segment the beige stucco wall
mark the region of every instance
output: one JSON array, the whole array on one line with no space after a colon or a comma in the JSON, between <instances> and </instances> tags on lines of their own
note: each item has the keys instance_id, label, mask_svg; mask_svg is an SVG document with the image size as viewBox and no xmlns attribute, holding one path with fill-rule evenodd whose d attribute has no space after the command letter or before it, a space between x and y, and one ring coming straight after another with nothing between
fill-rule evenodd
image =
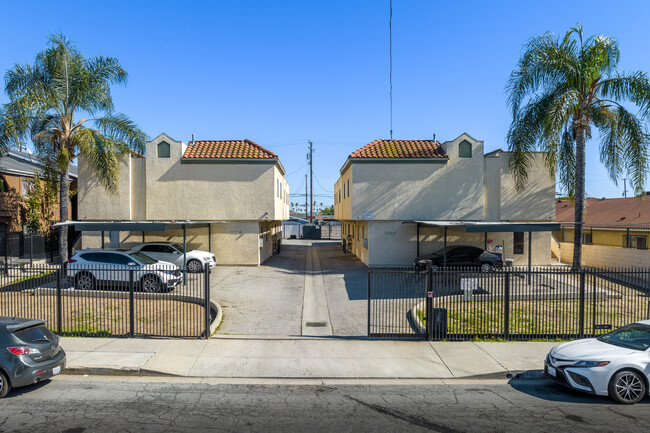
<instances>
[{"instance_id":1,"label":"beige stucco wall","mask_svg":"<svg viewBox=\"0 0 650 433\"><path fill-rule=\"evenodd\" d=\"M500 160L501 172L500 199L500 220L545 220L549 221L555 219L555 179L551 176L544 162L543 154L534 152L531 166L528 170L528 180L523 190L517 191L512 173L508 166L508 162L510 153L504 152L495 160Z\"/></svg>"},{"instance_id":2,"label":"beige stucco wall","mask_svg":"<svg viewBox=\"0 0 650 433\"><path fill-rule=\"evenodd\" d=\"M369 221L369 259L367 264L370 266L403 265L412 265L413 261L416 256L416 226L413 224L404 224L400 221Z\"/></svg>"},{"instance_id":3,"label":"beige stucco wall","mask_svg":"<svg viewBox=\"0 0 650 433\"><path fill-rule=\"evenodd\" d=\"M494 156L486 156L484 159L484 183L483 187L484 219L486 221L500 221L501 189L501 176L502 174L501 159Z\"/></svg>"},{"instance_id":4,"label":"beige stucco wall","mask_svg":"<svg viewBox=\"0 0 650 433\"><path fill-rule=\"evenodd\" d=\"M592 267L634 267L638 268L640 267L647 268L650 263L650 250L639 250L631 248L624 248L608 246L594 245L583 245L582 254L582 265ZM560 242L561 250L561 262L571 264L573 259L573 243L569 242Z\"/></svg>"},{"instance_id":5,"label":"beige stucco wall","mask_svg":"<svg viewBox=\"0 0 650 433\"><path fill-rule=\"evenodd\" d=\"M347 220L352 219L352 207L353 199L347 192L347 182L350 181L350 189L352 190L354 186L353 181L353 172L356 168L352 165L348 165L342 173L340 177L335 184L335 191L337 195L340 192L341 201L335 200L335 218L341 220ZM345 188L345 195L344 192L344 184Z\"/></svg>"},{"instance_id":6,"label":"beige stucco wall","mask_svg":"<svg viewBox=\"0 0 650 433\"><path fill-rule=\"evenodd\" d=\"M131 219L131 166L133 158L129 156L125 156L119 159L118 191L112 192L107 191L102 184L98 181L93 168L83 157L79 157L78 164L79 175L78 188L78 218L81 220L88 219L117 220L127 220Z\"/></svg>"},{"instance_id":7,"label":"beige stucco wall","mask_svg":"<svg viewBox=\"0 0 650 433\"><path fill-rule=\"evenodd\" d=\"M408 220L412 219L447 220L472 220L483 219L483 142L475 140L465 133L456 139L442 145L449 157L449 161L422 161L352 162L353 171L352 182L352 209L348 219L362 219L363 213L374 212L374 220ZM472 158L458 158L458 146L464 139L472 143ZM343 218L347 210L344 203Z\"/></svg>"},{"instance_id":8,"label":"beige stucco wall","mask_svg":"<svg viewBox=\"0 0 650 433\"><path fill-rule=\"evenodd\" d=\"M273 169L274 183L274 208L273 213L268 217L275 220L285 220L289 218L289 209L290 205L289 194L289 186L282 172L276 164Z\"/></svg>"},{"instance_id":9,"label":"beige stucco wall","mask_svg":"<svg viewBox=\"0 0 650 433\"><path fill-rule=\"evenodd\" d=\"M131 172L130 180L131 192L131 220L146 220L146 183L145 160L144 158L132 158L130 166Z\"/></svg>"},{"instance_id":10,"label":"beige stucco wall","mask_svg":"<svg viewBox=\"0 0 650 433\"><path fill-rule=\"evenodd\" d=\"M265 217L272 219L281 219L281 215L276 215L275 189L276 173L275 163L244 162L228 160L223 162L199 163L182 163L180 158L184 147L183 143L174 141L165 136L160 136L147 144L146 173L146 216L148 220L184 219L197 220L255 220ZM164 140L170 144L171 158L157 158L157 144Z\"/></svg>"}]
</instances>

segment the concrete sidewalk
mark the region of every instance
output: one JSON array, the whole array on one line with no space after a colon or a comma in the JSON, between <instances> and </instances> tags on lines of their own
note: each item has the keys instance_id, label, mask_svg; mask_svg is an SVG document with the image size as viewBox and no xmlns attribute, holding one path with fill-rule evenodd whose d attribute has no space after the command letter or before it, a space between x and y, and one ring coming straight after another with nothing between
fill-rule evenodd
<instances>
[{"instance_id":1,"label":"concrete sidewalk","mask_svg":"<svg viewBox=\"0 0 650 433\"><path fill-rule=\"evenodd\" d=\"M542 342L449 342L397 341L327 338L224 338L205 340L62 338L62 345L67 354L68 365L65 371L69 374L161 375L241 379L261 378L269 379L441 379L478 377L499 377L528 370L541 370L545 356L556 343Z\"/></svg>"}]
</instances>

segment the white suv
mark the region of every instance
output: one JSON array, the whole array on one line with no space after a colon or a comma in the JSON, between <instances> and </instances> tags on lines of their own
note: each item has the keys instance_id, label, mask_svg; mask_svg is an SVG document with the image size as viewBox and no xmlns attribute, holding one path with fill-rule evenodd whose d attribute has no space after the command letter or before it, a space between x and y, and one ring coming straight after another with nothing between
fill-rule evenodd
<instances>
[{"instance_id":1,"label":"white suv","mask_svg":"<svg viewBox=\"0 0 650 433\"><path fill-rule=\"evenodd\" d=\"M174 264L162 261L158 261L140 252L131 250L93 250L87 249L77 251L69 260L67 267L67 277L74 281L76 290L91 290L97 287L98 282L103 282L109 284L130 284L130 271L133 270L133 280L136 286L145 292L156 293L163 291L170 291L182 281L180 269Z\"/></svg>"},{"instance_id":2,"label":"white suv","mask_svg":"<svg viewBox=\"0 0 650 433\"><path fill-rule=\"evenodd\" d=\"M135 251L139 251L157 260L163 260L174 264L178 266L182 269L184 267L183 258L183 245L178 243L166 242L152 242L137 245L131 249ZM187 272L194 273L202 272L207 267L211 269L216 266L215 256L209 252L198 250L191 250L187 249L186 258Z\"/></svg>"}]
</instances>

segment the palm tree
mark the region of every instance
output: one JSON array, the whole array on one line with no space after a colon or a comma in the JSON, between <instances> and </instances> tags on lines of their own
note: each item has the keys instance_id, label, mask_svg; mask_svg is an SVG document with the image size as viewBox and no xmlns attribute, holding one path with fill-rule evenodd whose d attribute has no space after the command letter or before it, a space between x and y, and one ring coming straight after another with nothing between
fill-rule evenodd
<instances>
[{"instance_id":1,"label":"palm tree","mask_svg":"<svg viewBox=\"0 0 650 433\"><path fill-rule=\"evenodd\" d=\"M540 150L544 152L545 162L551 173L575 200L575 222L573 268L580 269L585 195L585 144L592 136L592 125L599 131L599 156L614 183L627 171L637 192L643 191L648 172L648 137L645 121L650 113L650 82L644 72L627 74L616 71L619 58L618 44L614 38L599 35L583 40L582 28L579 24L567 32L563 38L548 34L531 39L525 46L516 68L511 74L507 87L509 105L512 110L513 120L506 138L511 152L509 163L519 190L524 186L532 160L531 151Z\"/></svg>"},{"instance_id":2,"label":"palm tree","mask_svg":"<svg viewBox=\"0 0 650 433\"><path fill-rule=\"evenodd\" d=\"M115 112L110 90L111 84L125 84L128 75L116 59L108 57L85 58L64 35L51 35L49 47L37 55L33 65L16 65L5 74L5 90L11 101L0 108L0 150L5 150L26 138L31 139L37 154L55 160L59 175L59 187L60 221L67 221L69 193L69 163L80 155L92 165L100 182L110 191L116 191L119 171L118 156L143 150L147 137L127 116ZM62 263L67 261L68 248L67 227L61 226L59 233L59 250Z\"/></svg>"}]
</instances>

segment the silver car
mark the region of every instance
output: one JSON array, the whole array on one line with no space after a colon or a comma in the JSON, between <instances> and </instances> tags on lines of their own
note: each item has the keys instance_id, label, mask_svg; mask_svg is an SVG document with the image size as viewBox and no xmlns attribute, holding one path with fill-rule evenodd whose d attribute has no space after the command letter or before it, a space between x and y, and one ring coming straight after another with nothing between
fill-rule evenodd
<instances>
[{"instance_id":1,"label":"silver car","mask_svg":"<svg viewBox=\"0 0 650 433\"><path fill-rule=\"evenodd\" d=\"M135 286L145 292L156 293L163 291L170 291L182 281L180 269L172 263L156 260L138 251L128 250L93 250L87 249L78 251L70 258L67 268L67 277L73 281L77 290L92 290L97 288L98 284L107 285L129 285L132 277Z\"/></svg>"},{"instance_id":2,"label":"silver car","mask_svg":"<svg viewBox=\"0 0 650 433\"><path fill-rule=\"evenodd\" d=\"M169 242L150 242L137 245L131 249L143 253L155 259L172 263L182 268L186 264L188 272L193 273L201 272L206 268L210 269L216 266L215 256L210 252L199 250L189 250L185 251L182 244Z\"/></svg>"}]
</instances>

